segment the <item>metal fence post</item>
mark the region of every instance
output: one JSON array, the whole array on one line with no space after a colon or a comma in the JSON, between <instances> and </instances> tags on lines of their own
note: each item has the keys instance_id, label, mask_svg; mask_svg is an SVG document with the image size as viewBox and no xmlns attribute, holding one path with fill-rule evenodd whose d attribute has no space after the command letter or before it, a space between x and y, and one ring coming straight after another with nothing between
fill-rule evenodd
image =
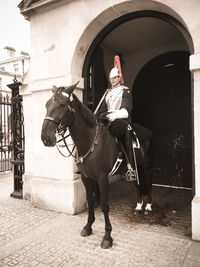
<instances>
[{"instance_id":1,"label":"metal fence post","mask_svg":"<svg viewBox=\"0 0 200 267\"><path fill-rule=\"evenodd\" d=\"M13 151L13 155L11 163L13 164L14 186L14 190L11 194L10 196L16 198L23 198L23 183L22 176L24 173L24 128L23 109L22 102L23 100L21 95L19 95L19 88L22 84L23 83L17 81L15 77L14 82L14 83L7 85L12 91L11 110L11 121L12 139Z\"/></svg>"}]
</instances>

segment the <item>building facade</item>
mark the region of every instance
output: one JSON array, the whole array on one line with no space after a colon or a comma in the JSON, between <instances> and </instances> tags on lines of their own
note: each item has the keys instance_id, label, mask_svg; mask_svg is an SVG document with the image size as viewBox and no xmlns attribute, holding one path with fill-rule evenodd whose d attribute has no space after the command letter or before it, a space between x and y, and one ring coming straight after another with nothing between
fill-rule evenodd
<instances>
[{"instance_id":1,"label":"building facade","mask_svg":"<svg viewBox=\"0 0 200 267\"><path fill-rule=\"evenodd\" d=\"M155 147L156 151L155 183L183 187L192 188L194 195L192 202L192 238L200 241L200 230L198 226L200 219L200 154L199 150L200 134L200 93L200 20L199 16L200 4L198 0L189 1L185 0L176 1L170 0L94 0L75 1L65 0L40 0L36 1L24 0L19 4L20 12L30 21L31 35L31 67L26 76L21 90L24 100L26 146L24 186L24 194L30 195L33 202L42 207L72 214L80 212L85 206L85 192L79 175L75 173L76 167L72 158L62 158L55 148L45 148L41 141L41 129L45 113L45 103L52 94L51 89L53 85L59 86L63 85L67 86L80 81L76 93L81 100L93 110L108 85L108 74L113 65L113 57L117 54L121 55L124 79L127 86L132 89L134 102L133 120L151 128L154 132L156 143Z\"/></svg>"},{"instance_id":2,"label":"building facade","mask_svg":"<svg viewBox=\"0 0 200 267\"><path fill-rule=\"evenodd\" d=\"M16 50L12 47L8 46L5 46L4 51L0 51L1 58L0 63L0 91L3 92L10 93L10 89L6 86L11 83L12 83L14 78L16 77L19 81L22 81L24 75L27 71L29 67L30 59L30 57L28 53L23 51L20 52L20 55L15 55Z\"/></svg>"},{"instance_id":3,"label":"building facade","mask_svg":"<svg viewBox=\"0 0 200 267\"><path fill-rule=\"evenodd\" d=\"M21 52L20 56L15 56L15 49L9 46L5 46L4 51L0 51L1 60L0 61L0 153L0 172L10 171L12 168L11 160L12 156L12 136L11 123L12 119L11 110L11 100L12 94L11 89L6 85L13 83L13 80L16 79L19 81L23 81L23 76L28 67L30 60L30 56L25 52ZM4 60L2 56L2 55L4 54Z\"/></svg>"}]
</instances>

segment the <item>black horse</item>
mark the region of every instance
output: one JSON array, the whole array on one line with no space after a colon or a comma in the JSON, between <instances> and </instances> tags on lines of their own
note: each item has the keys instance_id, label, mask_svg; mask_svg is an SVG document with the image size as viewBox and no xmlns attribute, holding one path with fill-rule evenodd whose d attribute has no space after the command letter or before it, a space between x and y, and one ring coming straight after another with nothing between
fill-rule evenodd
<instances>
[{"instance_id":1,"label":"black horse","mask_svg":"<svg viewBox=\"0 0 200 267\"><path fill-rule=\"evenodd\" d=\"M112 240L111 233L112 227L109 218L109 206L108 202L109 188L109 182L108 177L119 155L119 146L115 139L104 125L98 122L94 114L82 103L81 103L73 92L77 84L69 87L53 87L53 96L47 101L46 105L47 113L43 123L41 137L45 146L56 146L56 131L61 125L68 128L77 150L77 165L80 171L82 180L86 190L86 194L88 205L88 220L81 232L81 236L88 236L93 232L91 227L95 220L94 211L94 198L96 183L100 186L100 204L105 220L105 234L101 246L103 248L108 248L112 246ZM137 203L136 210L141 210L143 201L142 196L147 194L147 200L146 211L151 210L151 205L152 201L151 196L152 181L151 174L151 159L150 150L152 139L151 132L145 128L141 127L136 127L138 130L138 136L140 140L140 148L136 150L136 154L139 176L140 185L136 184L137 192ZM126 169L126 164L121 164L117 173L122 173Z\"/></svg>"}]
</instances>

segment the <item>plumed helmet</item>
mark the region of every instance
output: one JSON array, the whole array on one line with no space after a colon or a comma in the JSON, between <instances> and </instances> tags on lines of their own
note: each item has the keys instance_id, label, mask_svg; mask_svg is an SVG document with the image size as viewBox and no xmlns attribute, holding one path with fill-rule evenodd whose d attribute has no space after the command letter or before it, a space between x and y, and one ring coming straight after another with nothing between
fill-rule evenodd
<instances>
[{"instance_id":1,"label":"plumed helmet","mask_svg":"<svg viewBox=\"0 0 200 267\"><path fill-rule=\"evenodd\" d=\"M111 69L110 73L109 78L113 78L121 75L120 74L120 73L117 67L115 67Z\"/></svg>"},{"instance_id":2,"label":"plumed helmet","mask_svg":"<svg viewBox=\"0 0 200 267\"><path fill-rule=\"evenodd\" d=\"M122 86L124 83L122 72L121 66L120 59L118 55L117 54L114 58L114 67L111 71L109 77L109 78L113 78L119 76L120 78L120 82Z\"/></svg>"}]
</instances>

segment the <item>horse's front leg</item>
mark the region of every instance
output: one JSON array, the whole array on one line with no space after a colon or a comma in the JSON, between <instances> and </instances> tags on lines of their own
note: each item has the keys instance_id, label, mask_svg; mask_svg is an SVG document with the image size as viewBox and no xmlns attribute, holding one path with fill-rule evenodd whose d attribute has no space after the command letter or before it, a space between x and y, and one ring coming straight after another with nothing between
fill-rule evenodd
<instances>
[{"instance_id":1,"label":"horse's front leg","mask_svg":"<svg viewBox=\"0 0 200 267\"><path fill-rule=\"evenodd\" d=\"M83 176L81 177L86 190L86 197L88 205L88 219L87 223L83 228L80 234L85 237L91 235L92 233L92 224L93 224L95 220L94 211L94 198L95 186L95 182L91 179Z\"/></svg>"},{"instance_id":2,"label":"horse's front leg","mask_svg":"<svg viewBox=\"0 0 200 267\"><path fill-rule=\"evenodd\" d=\"M100 247L106 249L112 247L113 240L111 236L112 227L110 222L109 215L109 206L108 202L109 194L109 185L108 178L107 176L103 176L99 181L100 191L101 196L101 200L100 202L102 211L104 215L105 223L105 234L103 238L103 240Z\"/></svg>"}]
</instances>

